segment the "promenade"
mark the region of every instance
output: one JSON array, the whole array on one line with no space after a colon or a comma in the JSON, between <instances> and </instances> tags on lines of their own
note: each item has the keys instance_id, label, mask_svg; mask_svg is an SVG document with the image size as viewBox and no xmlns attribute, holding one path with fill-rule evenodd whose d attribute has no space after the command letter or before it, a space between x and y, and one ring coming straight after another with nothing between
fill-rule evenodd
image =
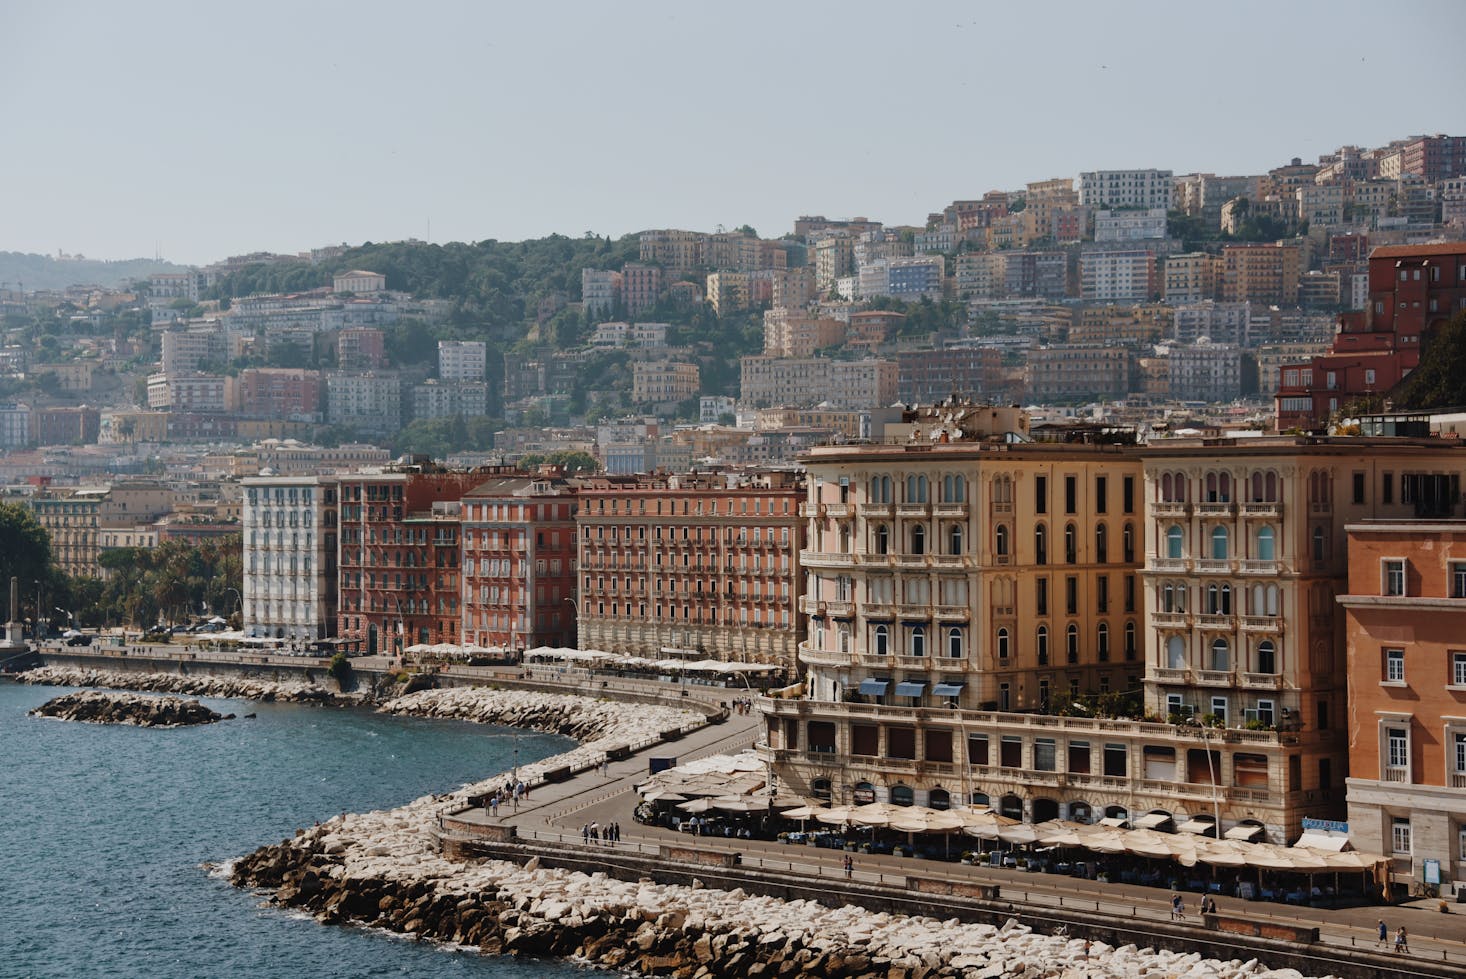
<instances>
[{"instance_id":1,"label":"promenade","mask_svg":"<svg viewBox=\"0 0 1466 979\"><path fill-rule=\"evenodd\" d=\"M620 822L622 838L617 848L654 857L665 844L741 854L741 869L767 871L770 875L843 881L845 852L811 846L713 836L698 837L636 822L632 814L639 800L633 787L647 777L649 757L674 755L679 763L714 754L733 753L752 746L760 730L760 716L734 714L726 722L704 728L675 743L658 745L609 764L607 774L592 769L563 782L537 786L517 810L504 804L495 819L482 809L456 817L489 824L513 825L519 838L585 851L580 827L590 822ZM856 854L853 880L891 887L905 887L908 877L1000 885L1002 898L1028 912L1074 910L1142 922L1170 922L1171 890L1070 877L891 856ZM1458 964L1466 975L1466 906L1451 905L1451 914L1441 914L1434 899L1397 905L1344 908L1302 908L1276 903L1219 898L1220 911L1285 924L1319 928L1322 944L1366 950L1376 949L1376 922L1383 917L1391 933L1402 924L1410 933L1410 959ZM1202 932L1197 911L1200 895L1187 892L1187 922L1196 926L1200 937L1216 938L1216 932ZM739 691L718 691L736 697Z\"/></svg>"}]
</instances>

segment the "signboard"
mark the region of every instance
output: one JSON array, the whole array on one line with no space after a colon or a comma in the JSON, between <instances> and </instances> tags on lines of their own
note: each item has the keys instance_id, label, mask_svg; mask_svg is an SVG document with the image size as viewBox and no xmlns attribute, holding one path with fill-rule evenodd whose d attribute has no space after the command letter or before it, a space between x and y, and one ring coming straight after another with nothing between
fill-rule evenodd
<instances>
[{"instance_id":1,"label":"signboard","mask_svg":"<svg viewBox=\"0 0 1466 979\"><path fill-rule=\"evenodd\" d=\"M863 805L875 802L875 795L874 788L869 786L857 786L853 791L853 802L858 805Z\"/></svg>"},{"instance_id":2,"label":"signboard","mask_svg":"<svg viewBox=\"0 0 1466 979\"><path fill-rule=\"evenodd\" d=\"M1437 859L1427 859L1423 861L1423 882L1430 885L1439 885L1441 882L1440 867L1440 861Z\"/></svg>"},{"instance_id":3,"label":"signboard","mask_svg":"<svg viewBox=\"0 0 1466 979\"><path fill-rule=\"evenodd\" d=\"M1304 817L1302 821L1302 828L1306 831L1311 829L1338 833L1348 835L1350 825L1346 822Z\"/></svg>"}]
</instances>

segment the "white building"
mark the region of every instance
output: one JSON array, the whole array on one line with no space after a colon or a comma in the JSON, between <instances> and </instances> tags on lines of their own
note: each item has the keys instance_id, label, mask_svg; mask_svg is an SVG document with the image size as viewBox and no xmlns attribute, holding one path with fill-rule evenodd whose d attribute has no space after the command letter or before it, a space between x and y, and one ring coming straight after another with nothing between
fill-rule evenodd
<instances>
[{"instance_id":1,"label":"white building","mask_svg":"<svg viewBox=\"0 0 1466 979\"><path fill-rule=\"evenodd\" d=\"M0 404L0 449L10 449L23 447L31 441L30 434L31 408L27 405L20 403Z\"/></svg>"},{"instance_id":2,"label":"white building","mask_svg":"<svg viewBox=\"0 0 1466 979\"><path fill-rule=\"evenodd\" d=\"M1099 210L1095 214L1094 241L1099 242L1129 241L1165 238L1167 234L1167 211L1159 207L1140 210Z\"/></svg>"},{"instance_id":3,"label":"white building","mask_svg":"<svg viewBox=\"0 0 1466 979\"><path fill-rule=\"evenodd\" d=\"M1171 210L1173 194L1173 172L1169 170L1145 169L1084 172L1080 174L1077 187L1080 205L1095 208L1130 208Z\"/></svg>"},{"instance_id":4,"label":"white building","mask_svg":"<svg viewBox=\"0 0 1466 979\"><path fill-rule=\"evenodd\" d=\"M366 372L358 373L335 371L327 373L327 417L330 424L348 426L365 433L384 434L396 433L402 426L402 385L400 376L395 372Z\"/></svg>"},{"instance_id":5,"label":"white building","mask_svg":"<svg viewBox=\"0 0 1466 979\"><path fill-rule=\"evenodd\" d=\"M386 287L386 278L384 274L369 271L353 270L337 274L333 277L333 292L338 293L348 292L358 294L384 291Z\"/></svg>"},{"instance_id":6,"label":"white building","mask_svg":"<svg viewBox=\"0 0 1466 979\"><path fill-rule=\"evenodd\" d=\"M456 416L473 417L482 416L487 413L488 384L482 380L440 381L429 380L413 387L412 396L413 419L417 420L451 418Z\"/></svg>"},{"instance_id":7,"label":"white building","mask_svg":"<svg viewBox=\"0 0 1466 979\"><path fill-rule=\"evenodd\" d=\"M734 415L736 411L736 399L723 396L705 396L700 398L699 407L699 424L716 424L724 415Z\"/></svg>"},{"instance_id":8,"label":"white building","mask_svg":"<svg viewBox=\"0 0 1466 979\"><path fill-rule=\"evenodd\" d=\"M891 296L911 301L923 297L938 300L942 295L945 266L942 255L924 255L906 258L882 258L861 266L858 271L857 291L860 298Z\"/></svg>"},{"instance_id":9,"label":"white building","mask_svg":"<svg viewBox=\"0 0 1466 979\"><path fill-rule=\"evenodd\" d=\"M438 377L444 381L483 381L486 375L487 345L482 341L439 340L438 345Z\"/></svg>"},{"instance_id":10,"label":"white building","mask_svg":"<svg viewBox=\"0 0 1466 979\"><path fill-rule=\"evenodd\" d=\"M603 313L611 311L619 294L621 275L615 271L588 268L582 270L582 307L585 312L593 314Z\"/></svg>"},{"instance_id":11,"label":"white building","mask_svg":"<svg viewBox=\"0 0 1466 979\"><path fill-rule=\"evenodd\" d=\"M1175 344L1170 346L1168 373L1171 397L1188 401L1227 402L1237 399L1242 393L1242 371L1243 353L1241 348L1232 344L1214 343L1204 339L1194 344Z\"/></svg>"},{"instance_id":12,"label":"white building","mask_svg":"<svg viewBox=\"0 0 1466 979\"><path fill-rule=\"evenodd\" d=\"M148 376L147 382L148 408L157 410L218 413L230 410L234 401L233 394L236 382L234 378L214 375L186 373L179 374L159 373Z\"/></svg>"},{"instance_id":13,"label":"white building","mask_svg":"<svg viewBox=\"0 0 1466 979\"><path fill-rule=\"evenodd\" d=\"M322 639L334 634L336 617L337 482L333 476L250 477L243 481L243 582L242 601L244 632L249 636L304 640Z\"/></svg>"},{"instance_id":14,"label":"white building","mask_svg":"<svg viewBox=\"0 0 1466 979\"><path fill-rule=\"evenodd\" d=\"M1174 307L1174 338L1181 343L1191 344L1206 336L1216 343L1247 345L1251 311L1249 303L1222 303L1209 300Z\"/></svg>"},{"instance_id":15,"label":"white building","mask_svg":"<svg viewBox=\"0 0 1466 979\"><path fill-rule=\"evenodd\" d=\"M1153 298L1156 291L1156 253L1148 248L1128 249L1097 249L1083 251L1079 258L1081 297L1085 302L1146 302Z\"/></svg>"}]
</instances>

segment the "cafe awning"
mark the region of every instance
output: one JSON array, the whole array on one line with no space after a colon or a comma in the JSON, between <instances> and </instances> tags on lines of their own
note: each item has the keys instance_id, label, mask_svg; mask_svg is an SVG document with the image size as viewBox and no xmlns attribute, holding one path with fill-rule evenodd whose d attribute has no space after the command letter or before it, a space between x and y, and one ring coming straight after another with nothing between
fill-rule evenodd
<instances>
[{"instance_id":1,"label":"cafe awning","mask_svg":"<svg viewBox=\"0 0 1466 979\"><path fill-rule=\"evenodd\" d=\"M953 697L960 696L964 687L964 683L957 683L939 682L934 685L932 690L933 696L946 697Z\"/></svg>"},{"instance_id":2,"label":"cafe awning","mask_svg":"<svg viewBox=\"0 0 1466 979\"><path fill-rule=\"evenodd\" d=\"M1211 818L1191 818L1180 824L1177 828L1178 832L1200 835L1207 835L1212 833L1216 827Z\"/></svg>"},{"instance_id":3,"label":"cafe awning","mask_svg":"<svg viewBox=\"0 0 1466 979\"><path fill-rule=\"evenodd\" d=\"M926 684L923 682L903 681L896 684L895 695L905 697L920 697L925 689Z\"/></svg>"},{"instance_id":4,"label":"cafe awning","mask_svg":"<svg viewBox=\"0 0 1466 979\"><path fill-rule=\"evenodd\" d=\"M1159 812L1151 812L1132 820L1132 826L1137 829L1155 829L1171 821L1172 817L1167 814Z\"/></svg>"},{"instance_id":5,"label":"cafe awning","mask_svg":"<svg viewBox=\"0 0 1466 979\"><path fill-rule=\"evenodd\" d=\"M863 695L870 695L879 696L885 694L889 686L889 681L878 680L874 679L865 679L860 684L858 692Z\"/></svg>"},{"instance_id":6,"label":"cafe awning","mask_svg":"<svg viewBox=\"0 0 1466 979\"><path fill-rule=\"evenodd\" d=\"M1240 824L1227 830L1224 834L1226 839L1244 841L1256 841L1264 832L1265 827L1253 824Z\"/></svg>"},{"instance_id":7,"label":"cafe awning","mask_svg":"<svg viewBox=\"0 0 1466 979\"><path fill-rule=\"evenodd\" d=\"M1327 852L1339 852L1345 850L1349 845L1349 840L1347 834L1316 830L1306 830L1293 845L1294 847Z\"/></svg>"}]
</instances>

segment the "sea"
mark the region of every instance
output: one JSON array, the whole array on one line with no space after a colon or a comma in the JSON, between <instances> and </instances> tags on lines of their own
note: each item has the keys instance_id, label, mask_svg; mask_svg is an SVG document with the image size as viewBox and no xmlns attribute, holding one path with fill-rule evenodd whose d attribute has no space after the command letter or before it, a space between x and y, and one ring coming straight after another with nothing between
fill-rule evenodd
<instances>
[{"instance_id":1,"label":"sea","mask_svg":"<svg viewBox=\"0 0 1466 979\"><path fill-rule=\"evenodd\" d=\"M68 689L24 686L0 680L0 978L103 976L115 979L192 979L196 977L312 977L435 976L480 979L584 979L594 973L564 961L524 961L451 950L361 927L322 926L306 916L264 906L260 895L233 887L204 866L235 858L336 814L392 807L425 794L444 791L565 750L574 744L566 738L469 723L384 716L367 710L201 698L211 708L240 718L209 725L166 730L67 722L28 716L28 711Z\"/></svg>"}]
</instances>

